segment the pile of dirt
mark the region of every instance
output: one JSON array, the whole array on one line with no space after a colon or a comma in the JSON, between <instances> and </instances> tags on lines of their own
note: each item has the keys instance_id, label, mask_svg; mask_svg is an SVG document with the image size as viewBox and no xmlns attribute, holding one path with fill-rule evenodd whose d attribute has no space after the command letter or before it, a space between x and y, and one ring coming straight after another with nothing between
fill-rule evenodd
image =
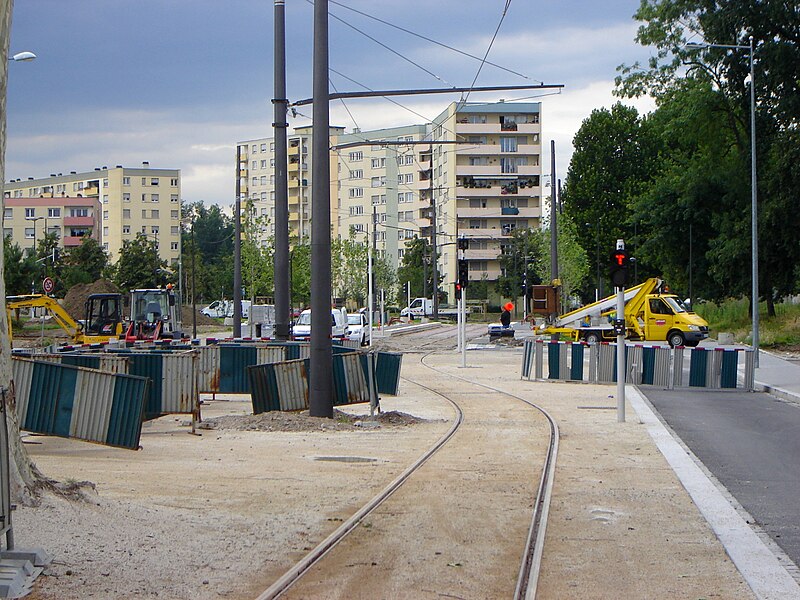
<instances>
[{"instance_id":1,"label":"pile of dirt","mask_svg":"<svg viewBox=\"0 0 800 600\"><path fill-rule=\"evenodd\" d=\"M118 289L112 282L105 279L100 279L92 283L75 285L68 291L62 303L63 306L73 319L77 320L81 320L85 318L85 303L89 295L99 293L119 293Z\"/></svg>"},{"instance_id":2,"label":"pile of dirt","mask_svg":"<svg viewBox=\"0 0 800 600\"><path fill-rule=\"evenodd\" d=\"M182 306L181 315L184 330L188 330L192 324L192 308L190 304ZM195 321L198 326L213 325L219 325L220 321L207 316L203 314L198 310L196 312Z\"/></svg>"},{"instance_id":3,"label":"pile of dirt","mask_svg":"<svg viewBox=\"0 0 800 600\"><path fill-rule=\"evenodd\" d=\"M372 421L369 416L359 417L335 410L332 419L310 416L308 411L296 412L273 411L254 415L232 415L219 417L206 420L200 425L200 429L215 429L220 430L231 429L241 431L283 431L300 432L321 431L325 432L340 431L350 431L361 428L365 421ZM376 414L375 421L381 425L388 426L405 426L420 423L425 419L395 411Z\"/></svg>"}]
</instances>

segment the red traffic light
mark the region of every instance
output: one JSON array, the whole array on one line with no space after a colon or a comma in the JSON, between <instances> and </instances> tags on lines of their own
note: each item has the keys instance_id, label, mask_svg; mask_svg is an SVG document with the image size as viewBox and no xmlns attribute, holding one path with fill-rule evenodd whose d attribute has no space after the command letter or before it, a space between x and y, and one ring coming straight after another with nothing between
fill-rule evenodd
<instances>
[{"instance_id":1,"label":"red traffic light","mask_svg":"<svg viewBox=\"0 0 800 600\"><path fill-rule=\"evenodd\" d=\"M613 260L616 262L617 266L626 266L629 258L627 251L618 251L613 254Z\"/></svg>"}]
</instances>

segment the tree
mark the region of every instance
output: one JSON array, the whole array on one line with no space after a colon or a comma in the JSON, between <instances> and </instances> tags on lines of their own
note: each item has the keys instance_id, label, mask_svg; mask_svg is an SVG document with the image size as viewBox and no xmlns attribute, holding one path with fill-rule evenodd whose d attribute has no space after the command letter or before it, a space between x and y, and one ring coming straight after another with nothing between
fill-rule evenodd
<instances>
[{"instance_id":1,"label":"tree","mask_svg":"<svg viewBox=\"0 0 800 600\"><path fill-rule=\"evenodd\" d=\"M290 239L290 302L292 307L297 306L305 307L309 305L310 301L311 265L311 248L305 237L302 241L295 237Z\"/></svg>"},{"instance_id":2,"label":"tree","mask_svg":"<svg viewBox=\"0 0 800 600\"><path fill-rule=\"evenodd\" d=\"M4 256L3 256L5 288L8 295L16 295L27 294L31 292L31 285L34 280L36 265L34 258L23 251L18 244L12 242L11 237L7 236L3 241Z\"/></svg>"},{"instance_id":3,"label":"tree","mask_svg":"<svg viewBox=\"0 0 800 600\"><path fill-rule=\"evenodd\" d=\"M195 261L195 296L210 300L233 297L233 252L234 222L224 214L219 206L215 205L209 207L200 202L183 206L183 219L191 221L191 227L182 234L183 248L192 247L191 239L194 235ZM184 254L183 266L185 271L188 264Z\"/></svg>"},{"instance_id":4,"label":"tree","mask_svg":"<svg viewBox=\"0 0 800 600\"><path fill-rule=\"evenodd\" d=\"M498 279L496 288L501 297L512 298L522 297L522 287L526 280L528 286L541 284L542 275L545 271L544 261L545 257L536 230L525 228L514 229L511 236L502 244L501 255L499 260L502 274Z\"/></svg>"},{"instance_id":5,"label":"tree","mask_svg":"<svg viewBox=\"0 0 800 600\"><path fill-rule=\"evenodd\" d=\"M431 248L428 238L416 238L407 243L402 263L397 272L397 278L401 287L411 281L411 298L420 297L431 297L433 288L432 281L432 275L430 267ZM401 289L398 293L398 304L404 306L407 302L406 294Z\"/></svg>"},{"instance_id":6,"label":"tree","mask_svg":"<svg viewBox=\"0 0 800 600\"><path fill-rule=\"evenodd\" d=\"M756 8L750 3L709 3L698 0L649 0L643 3L634 17L643 23L636 38L640 43L655 46L658 52L646 67L638 64L620 67L618 94L631 97L650 92L660 104L669 101L676 90L691 88L694 83L705 84L718 96L719 118L714 121L725 131L729 141L723 148L730 153L723 165L712 165L709 172L697 174L692 186L672 187L681 203L694 207L684 191L702 186L705 173L719 188L721 203L703 226L708 226L708 273L718 286L717 294L741 295L748 293L750 270L742 267L750 262L748 215L750 148L750 86L755 84L756 108L756 130L759 188L759 289L761 297L767 300L769 313L774 315L774 299L797 290L796 266L800 258L800 247L792 237L799 219L796 209L800 192L786 183L797 179L794 162L782 160L796 148L796 133L800 117L800 79L797 75L797 66L800 62L800 16L795 5L781 0L763 0ZM686 46L686 41L699 38L709 44L744 46L739 49L713 48L698 50ZM749 82L750 35L754 46L755 82ZM695 155L703 158L705 148L698 146Z\"/></svg>"},{"instance_id":7,"label":"tree","mask_svg":"<svg viewBox=\"0 0 800 600\"><path fill-rule=\"evenodd\" d=\"M109 255L97 240L88 236L83 236L80 245L71 247L64 250L62 258L62 277L64 288L68 289L77 284L82 284L94 282L106 275L109 268Z\"/></svg>"},{"instance_id":8,"label":"tree","mask_svg":"<svg viewBox=\"0 0 800 600\"><path fill-rule=\"evenodd\" d=\"M148 239L145 235L139 234L132 240L125 240L119 254L119 258L116 264L115 283L120 290L127 291L134 289L159 287L165 285L168 279L167 263L159 257L156 241Z\"/></svg>"}]
</instances>

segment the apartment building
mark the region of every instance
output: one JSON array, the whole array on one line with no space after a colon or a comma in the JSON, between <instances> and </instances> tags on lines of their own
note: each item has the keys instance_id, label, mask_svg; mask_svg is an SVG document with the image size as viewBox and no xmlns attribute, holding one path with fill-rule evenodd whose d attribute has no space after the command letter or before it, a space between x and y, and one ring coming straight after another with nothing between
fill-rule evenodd
<instances>
[{"instance_id":1,"label":"apartment building","mask_svg":"<svg viewBox=\"0 0 800 600\"><path fill-rule=\"evenodd\" d=\"M237 143L237 155L239 179L239 194L244 205L250 206L249 218L259 218L263 225L259 239L265 245L274 234L275 200L275 149L274 138L258 138ZM290 235L305 238L310 237L311 197L310 183L312 163L311 147L313 138L311 126L297 128L287 138L288 163L287 167L289 218ZM330 157L332 206L337 192L336 175L337 169L337 154L332 151ZM344 131L344 127L330 127L329 141L332 146Z\"/></svg>"},{"instance_id":2,"label":"apartment building","mask_svg":"<svg viewBox=\"0 0 800 600\"><path fill-rule=\"evenodd\" d=\"M122 166L97 168L90 172L61 174L52 174L45 178L14 179L4 184L5 203L3 231L21 246L30 245L36 233L39 218L44 221L38 231L40 236L46 227L48 232L57 234L63 247L79 244L81 236L88 233L98 240L109 253L112 262L116 260L124 241L134 239L137 234L142 234L157 243L161 258L171 265L176 265L180 258L180 170L150 168L149 163L143 162L141 167L127 168Z\"/></svg>"},{"instance_id":3,"label":"apartment building","mask_svg":"<svg viewBox=\"0 0 800 600\"><path fill-rule=\"evenodd\" d=\"M501 274L500 257L510 249L508 241L516 228L539 228L542 211L541 180L541 136L540 103L499 103L453 103L433 121L434 164L433 185L437 215L437 235L441 249L439 260L444 288L452 294L457 276L457 246L450 243L462 236L469 240L469 250L464 252L469 263L470 280L480 280L484 277L494 282ZM456 144L436 144L440 141L456 141Z\"/></svg>"},{"instance_id":4,"label":"apartment building","mask_svg":"<svg viewBox=\"0 0 800 600\"><path fill-rule=\"evenodd\" d=\"M366 241L373 234L378 254L387 257L395 267L401 265L407 243L415 237L432 238L431 205L435 206L437 251L442 290L454 299L458 253L455 239L462 235L471 241L465 254L470 266L470 279L496 281L501 274L499 257L511 247L507 243L514 229L539 227L541 215L541 128L539 103L498 102L494 103L452 103L430 123L347 133L340 127L331 127L329 144L340 148L331 153L331 220L333 237L348 238L352 229ZM274 233L274 144L270 137L238 143L241 195L251 201L253 214L269 217L269 234ZM309 235L311 174L310 166L311 126L297 129L288 139L288 161L290 230L293 235Z\"/></svg>"}]
</instances>

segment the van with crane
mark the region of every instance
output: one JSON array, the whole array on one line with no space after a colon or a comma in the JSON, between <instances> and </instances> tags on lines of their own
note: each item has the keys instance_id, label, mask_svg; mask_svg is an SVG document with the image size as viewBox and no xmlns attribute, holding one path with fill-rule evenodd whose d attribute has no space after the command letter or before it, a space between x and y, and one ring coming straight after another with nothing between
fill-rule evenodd
<instances>
[{"instance_id":1,"label":"van with crane","mask_svg":"<svg viewBox=\"0 0 800 600\"><path fill-rule=\"evenodd\" d=\"M701 317L688 309L678 296L668 292L662 279L652 277L641 284L624 290L624 315L626 338L633 340L652 341L666 341L671 346L696 346L709 335L708 323ZM612 320L616 317L617 297L613 295L557 317L550 322L546 322L538 327L536 333L540 335L562 335L576 341L582 340L591 343L617 340Z\"/></svg>"}]
</instances>

